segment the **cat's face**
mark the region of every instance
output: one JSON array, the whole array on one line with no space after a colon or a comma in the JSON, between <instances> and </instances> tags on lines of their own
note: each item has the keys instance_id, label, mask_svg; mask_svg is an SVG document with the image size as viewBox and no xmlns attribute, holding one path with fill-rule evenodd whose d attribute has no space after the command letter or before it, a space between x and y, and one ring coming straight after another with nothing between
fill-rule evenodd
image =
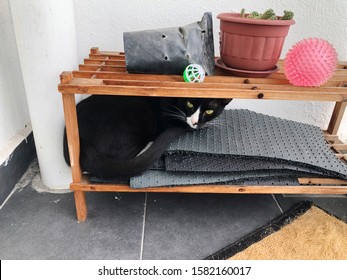
<instances>
[{"instance_id":1,"label":"cat's face","mask_svg":"<svg viewBox=\"0 0 347 280\"><path fill-rule=\"evenodd\" d=\"M223 111L225 107L232 99L204 99L199 98L195 99L179 99L177 105L177 113L180 117L181 121L186 123L191 129L196 129L220 115Z\"/></svg>"}]
</instances>

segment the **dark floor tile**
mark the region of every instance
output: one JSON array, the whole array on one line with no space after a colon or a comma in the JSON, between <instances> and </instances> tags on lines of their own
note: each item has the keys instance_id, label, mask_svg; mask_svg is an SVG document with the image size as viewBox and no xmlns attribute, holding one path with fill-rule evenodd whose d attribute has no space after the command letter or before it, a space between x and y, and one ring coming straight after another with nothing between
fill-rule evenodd
<instances>
[{"instance_id":1,"label":"dark floor tile","mask_svg":"<svg viewBox=\"0 0 347 280\"><path fill-rule=\"evenodd\" d=\"M76 221L74 201L72 193L61 194L39 193L28 186L14 193L0 212L0 259L140 259L145 194L133 194L93 193L87 195L89 211L88 219L84 222Z\"/></svg>"},{"instance_id":2,"label":"dark floor tile","mask_svg":"<svg viewBox=\"0 0 347 280\"><path fill-rule=\"evenodd\" d=\"M291 208L295 204L301 201L310 201L314 203L321 208L347 222L347 196L330 196L312 195L314 196L304 195L290 196L276 195L276 198L281 208L285 211Z\"/></svg>"},{"instance_id":3,"label":"dark floor tile","mask_svg":"<svg viewBox=\"0 0 347 280\"><path fill-rule=\"evenodd\" d=\"M23 175L34 158L36 158L35 143L34 144L33 132L27 138L22 141L3 164L0 164L0 180L1 184L0 191L0 206L12 191L17 183Z\"/></svg>"},{"instance_id":4,"label":"dark floor tile","mask_svg":"<svg viewBox=\"0 0 347 280\"><path fill-rule=\"evenodd\" d=\"M148 193L144 241L144 248L143 259L202 259L226 246L242 237L246 234L263 225L281 213L271 195L238 195L206 194L149 194Z\"/></svg>"}]
</instances>

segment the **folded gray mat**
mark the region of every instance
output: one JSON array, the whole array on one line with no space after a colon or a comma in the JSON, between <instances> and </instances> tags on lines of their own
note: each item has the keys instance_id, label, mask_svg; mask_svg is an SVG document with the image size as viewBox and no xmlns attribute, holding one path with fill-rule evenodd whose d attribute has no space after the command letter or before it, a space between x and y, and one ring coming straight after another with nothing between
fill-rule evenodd
<instances>
[{"instance_id":1,"label":"folded gray mat","mask_svg":"<svg viewBox=\"0 0 347 280\"><path fill-rule=\"evenodd\" d=\"M272 179L282 179L286 181L295 179L299 177L305 177L310 176L309 173L294 172L290 170L267 170L236 172L176 172L152 170L141 176L130 179L132 188L158 187L165 186L199 185L224 184L244 184L244 179L253 184L259 184L258 181L263 180L272 181ZM287 183L283 181L283 185L287 185Z\"/></svg>"},{"instance_id":2,"label":"folded gray mat","mask_svg":"<svg viewBox=\"0 0 347 280\"><path fill-rule=\"evenodd\" d=\"M181 137L170 146L159 166L159 170L151 170L130 180L131 187L136 188L162 186L206 184L249 184L268 183L272 180L284 183L278 185L298 184L295 178L300 177L329 177L347 179L347 165L336 158L326 143L321 129L315 126L265 115L246 110L226 110L222 115L206 128L189 133Z\"/></svg>"},{"instance_id":3,"label":"folded gray mat","mask_svg":"<svg viewBox=\"0 0 347 280\"><path fill-rule=\"evenodd\" d=\"M200 153L192 153L182 152L180 155L172 154L166 157L160 169L160 170L175 171L188 171L211 172L223 172L251 170L269 170L286 169L290 170L321 174L322 173L306 166L297 164L279 159L273 159L258 157L235 156L211 155Z\"/></svg>"}]
</instances>

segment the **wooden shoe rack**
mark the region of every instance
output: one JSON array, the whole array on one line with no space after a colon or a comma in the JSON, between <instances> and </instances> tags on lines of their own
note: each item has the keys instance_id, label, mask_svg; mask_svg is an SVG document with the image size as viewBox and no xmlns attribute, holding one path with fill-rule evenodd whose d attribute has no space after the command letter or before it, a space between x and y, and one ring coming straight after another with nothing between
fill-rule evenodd
<instances>
[{"instance_id":1,"label":"wooden shoe rack","mask_svg":"<svg viewBox=\"0 0 347 280\"><path fill-rule=\"evenodd\" d=\"M290 85L282 70L283 60L279 64L280 70L265 78L246 78L229 76L217 68L214 76L206 77L203 83L199 84L184 83L182 76L168 75L130 74L126 72L124 53L109 51L101 51L97 48L92 48L88 58L79 66L79 70L64 72L60 75L60 83L57 88L62 95L71 163L72 181L70 188L74 193L78 221L83 221L87 218L86 192L170 192L193 193L205 193L280 194L347 194L347 181L327 178L298 178L300 186L281 186L215 185L184 186L156 188L132 189L128 185L102 184L90 183L87 176L83 175L79 163L80 146L75 101L75 94L91 94L110 95L182 97L211 98L259 99L264 100L291 100L335 102L335 106L328 127L324 132L327 143L338 157L347 163L347 144L342 143L338 138L337 134L347 103L347 62L340 62L334 75L327 83L320 87L297 87Z\"/></svg>"}]
</instances>

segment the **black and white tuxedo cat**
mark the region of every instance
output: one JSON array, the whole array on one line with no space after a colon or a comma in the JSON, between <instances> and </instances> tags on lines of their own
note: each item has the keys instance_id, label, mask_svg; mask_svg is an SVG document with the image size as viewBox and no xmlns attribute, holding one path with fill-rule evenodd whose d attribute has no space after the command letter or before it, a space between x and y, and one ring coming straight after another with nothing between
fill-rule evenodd
<instances>
[{"instance_id":1,"label":"black and white tuxedo cat","mask_svg":"<svg viewBox=\"0 0 347 280\"><path fill-rule=\"evenodd\" d=\"M128 178L138 175L149 169L165 150L173 140L190 130L199 128L208 122L219 116L231 99L200 99L178 98L144 97L110 96L94 95L80 102L77 106L77 110L80 140L80 164L83 171L101 178L108 179L121 177ZM66 162L70 164L67 141L65 132L64 137L64 155Z\"/></svg>"}]
</instances>

